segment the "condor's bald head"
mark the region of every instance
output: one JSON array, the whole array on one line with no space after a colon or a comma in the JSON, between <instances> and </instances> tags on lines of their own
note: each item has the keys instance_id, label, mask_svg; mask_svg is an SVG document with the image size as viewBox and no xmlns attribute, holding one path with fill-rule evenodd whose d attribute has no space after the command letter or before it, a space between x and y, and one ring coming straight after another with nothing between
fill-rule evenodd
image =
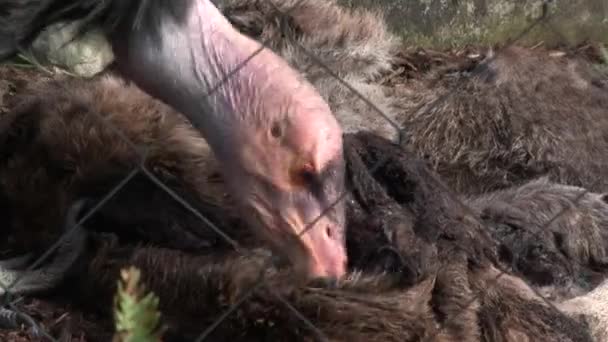
<instances>
[{"instance_id":1,"label":"condor's bald head","mask_svg":"<svg viewBox=\"0 0 608 342\"><path fill-rule=\"evenodd\" d=\"M234 195L262 224L260 232L280 250L284 250L296 266L307 260L309 271L315 276L340 276L345 272L346 262L344 216L344 206L340 198L344 189L344 162L342 152L342 132L327 104L308 83L301 79L290 69L275 72L272 78L256 80L254 88L266 82L270 83L254 96L246 97L253 102L243 108L249 111L248 118L240 121L232 128L232 139L222 149L222 159L226 168L225 175ZM265 74L258 70L260 79ZM282 79L286 81L282 83L275 82Z\"/></svg>"},{"instance_id":2,"label":"condor's bald head","mask_svg":"<svg viewBox=\"0 0 608 342\"><path fill-rule=\"evenodd\" d=\"M119 68L147 92L163 100L185 115L202 133L222 164L224 177L232 195L244 211L254 218L256 231L270 242L274 248L313 276L340 276L344 274L347 262L344 233L344 205L339 201L344 185L344 165L342 153L342 132L328 105L312 86L282 59L268 49L261 49L259 43L237 32L209 0L176 0L168 2L157 2L143 12L139 29L123 32L112 37Z\"/></svg>"}]
</instances>

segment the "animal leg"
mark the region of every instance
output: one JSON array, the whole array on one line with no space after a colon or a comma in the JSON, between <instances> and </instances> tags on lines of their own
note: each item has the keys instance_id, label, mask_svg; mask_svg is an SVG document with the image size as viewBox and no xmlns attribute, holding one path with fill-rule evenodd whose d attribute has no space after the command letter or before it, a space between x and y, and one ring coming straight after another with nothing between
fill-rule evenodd
<instances>
[{"instance_id":1,"label":"animal leg","mask_svg":"<svg viewBox=\"0 0 608 342\"><path fill-rule=\"evenodd\" d=\"M31 330L30 329L32 338L41 338L43 334L39 327L31 317L22 314L14 310L0 307L0 328L14 329L18 329L22 326L29 326Z\"/></svg>"},{"instance_id":2,"label":"animal leg","mask_svg":"<svg viewBox=\"0 0 608 342\"><path fill-rule=\"evenodd\" d=\"M51 260L50 264L44 265L37 269L29 269L16 266L25 266L27 255L7 260L4 264L0 265L0 295L4 295L8 292L14 295L20 295L48 290L57 285L84 250L86 239L86 231L81 227L76 227L72 232L72 227L75 225L78 214L86 201L80 200L73 204L68 213L65 228L69 235L61 244L57 249L55 258ZM17 268L6 267L8 265Z\"/></svg>"}]
</instances>

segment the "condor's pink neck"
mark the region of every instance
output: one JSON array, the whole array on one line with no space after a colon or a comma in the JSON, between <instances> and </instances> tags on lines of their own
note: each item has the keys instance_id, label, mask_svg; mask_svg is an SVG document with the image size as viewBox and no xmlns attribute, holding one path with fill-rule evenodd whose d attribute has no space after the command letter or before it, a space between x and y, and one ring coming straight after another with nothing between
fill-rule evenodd
<instances>
[{"instance_id":1,"label":"condor's pink neck","mask_svg":"<svg viewBox=\"0 0 608 342\"><path fill-rule=\"evenodd\" d=\"M192 0L184 17L177 21L174 17L162 16L159 22L150 24L144 29L135 30L126 37L116 36L113 40L117 63L122 72L150 94L164 101L183 114L200 130L216 153L222 153L222 149L231 149L230 142L235 140L231 135L238 134L238 128L248 124L247 120L264 120L263 114L256 111L256 105L260 102L265 84L271 81L277 68L288 68L287 64L269 50L252 57L260 49L260 44L238 32L209 0Z\"/></svg>"}]
</instances>

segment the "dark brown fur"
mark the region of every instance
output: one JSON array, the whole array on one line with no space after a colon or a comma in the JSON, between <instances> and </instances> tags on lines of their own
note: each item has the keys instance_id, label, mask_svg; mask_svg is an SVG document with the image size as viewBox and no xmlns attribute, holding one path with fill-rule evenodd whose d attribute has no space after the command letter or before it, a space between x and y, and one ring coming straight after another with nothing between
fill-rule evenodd
<instances>
[{"instance_id":1,"label":"dark brown fur","mask_svg":"<svg viewBox=\"0 0 608 342\"><path fill-rule=\"evenodd\" d=\"M305 325L275 296L279 293L331 341L366 341L370 340L403 341L504 341L539 340L590 341L585 329L540 298L519 278L501 273L487 262L474 262L484 257L471 255L461 244L468 232L458 231L468 226L457 226L445 233L447 226L441 225L437 240L417 228L415 235L423 235L419 240L397 239L392 245L403 259L416 260L414 250L430 249L426 262L426 272L412 283L408 278L410 273L400 273L400 267L387 274L352 274L332 288L320 283L303 286L293 283L288 270L278 271L272 267L265 274L269 287L261 287L208 336L213 339L262 340L272 339L311 340L316 334ZM134 265L143 270L146 282L160 297L166 323L170 325L170 333L192 338L211 324L255 284L268 256L253 253L247 256L225 255L210 257L198 257L154 247L122 248L102 239L100 250L83 274L90 274L83 281L83 301L88 303L87 292L91 297L105 294L106 302L110 300L119 268L126 265ZM414 205L404 203L404 211L413 214L408 222L385 221L385 226L358 226L357 229L384 229L398 235L407 232L407 225L415 228L417 223L433 225L432 218L439 223L446 219L459 220L448 213L422 212L414 214L410 210ZM361 147L366 145L372 150L382 148L382 143L364 136L350 136L346 143L359 142L359 147L347 150L366 159ZM427 187L417 182L430 179L416 172L421 170L414 166L405 182L415 186L420 199L431 186ZM387 213L380 211L367 214L380 222ZM451 202L449 194L433 192L433 196ZM440 247L440 254L433 253L433 246ZM383 205L371 205L376 209L382 209ZM370 239L359 243L374 244ZM396 167L394 159L388 162ZM370 183L359 183L355 187Z\"/></svg>"},{"instance_id":2,"label":"dark brown fur","mask_svg":"<svg viewBox=\"0 0 608 342\"><path fill-rule=\"evenodd\" d=\"M399 47L399 40L387 27L383 14L379 12L341 6L335 0L228 0L217 5L237 29L257 40L265 43L313 83L328 103L346 134L363 130L368 130L390 139L396 139L399 134L398 130L388 120L395 120L397 114L393 105L394 100L386 96L384 89L379 83L380 77L390 71ZM364 98L360 98L352 89Z\"/></svg>"},{"instance_id":3,"label":"dark brown fur","mask_svg":"<svg viewBox=\"0 0 608 342\"><path fill-rule=\"evenodd\" d=\"M232 214L221 209L220 205L225 199L222 186L214 179L217 168L205 141L181 116L160 102L154 100L134 86L125 84L120 78L104 77L90 81L69 79L52 81L35 86L19 98L20 102L12 112L1 118L0 125L4 127L1 135L0 190L8 217L13 217L12 224L4 230L17 234L21 243L27 242L23 248L39 250L49 243L60 227L68 205L78 198L87 197L97 202L130 173L138 168L142 155L146 156L144 165L148 171L203 214L221 222L235 222ZM209 247L225 241L182 205L176 201L141 171L101 208L92 224L106 220L124 223L134 229L133 235L186 248ZM122 210L127 203L131 209L128 213Z\"/></svg>"},{"instance_id":4,"label":"dark brown fur","mask_svg":"<svg viewBox=\"0 0 608 342\"><path fill-rule=\"evenodd\" d=\"M294 329L299 323L272 294L278 290L326 334L335 340L382 338L386 340L414 340L437 333L439 341L518 340L524 335L532 339L547 338L575 341L586 341L584 330L543 302L519 279L505 274L494 291L490 289L496 271L492 265L494 245L475 217L465 209L426 166L398 147L372 135L362 134L345 136L351 195L350 212L360 213L349 218L352 233L349 244L352 263L371 272L389 270L393 275L368 275L359 280L348 280L338 289L316 289L299 285L287 275L275 277L271 292L261 292L217 331L218 336L236 339L260 337L311 337L309 329ZM66 202L73 197L98 195L109 188L109 182L130 169L138 155L120 142L106 126L97 121L97 114L116 124L118 129L140 142L151 134L155 138L147 167L180 185L188 178L188 171L200 171L205 165L190 162L203 160L195 138L186 134L187 126L175 137L172 128L180 127L180 119L164 109L144 111L136 106L118 116L115 107L104 108L104 104L119 104L122 100L100 101L90 107L82 105L92 101L89 95L107 96L105 85L98 92L69 88L86 93L80 97L88 102L62 100L63 87L44 88L55 96L26 100L9 122L22 129L5 136L5 146L21 146L22 150L5 150L5 175L15 180L4 184L9 203L22 198L21 205L28 205L26 199L42 188L29 188L25 180L37 174L45 174L46 183L37 183L54 190ZM137 251L119 250L107 255L102 250L84 274L93 275L80 279L86 292L109 299L120 264L131 263L142 268L150 287L159 294L169 323L179 331L200 332L201 314L209 324L250 285L260 263L245 259L225 259L220 250L214 249L215 256L190 256L181 252L150 247ZM129 225L127 213L141 205L155 212L170 201L152 204L144 197L135 202L124 200L104 220L92 218L89 223ZM187 197L206 203L208 192L195 182L180 186ZM180 151L197 151L194 155L186 153L168 153L159 141L179 137L184 140ZM130 105L137 103L136 91L127 88L123 95ZM125 187L124 198L147 196ZM389 157L372 175L368 170L385 157ZM384 246L392 248L389 259L377 250ZM95 134L88 139L79 140L83 130ZM256 320L261 317L275 325L271 328ZM18 184L29 191L15 191L10 184ZM57 165L62 172L55 174L48 165ZM29 217L18 211L14 218L20 220ZM147 121L131 120L138 115L144 115ZM48 130L54 125L61 125L65 130ZM172 244L161 239L147 238L158 243ZM77 148L88 148L88 153L76 153ZM88 193L94 184L100 193ZM187 323L192 314L198 318L196 322ZM149 113L158 115L157 120L149 120ZM161 125L151 130L150 122ZM228 225L219 220L217 224L224 228ZM51 227L52 220L45 220L48 226L39 229ZM376 239L356 239L368 235ZM133 122L146 122L141 128ZM66 170L66 164L79 167ZM125 233L113 226L109 230ZM154 186L140 188L150 191ZM117 170L109 173L98 171Z\"/></svg>"},{"instance_id":5,"label":"dark brown fur","mask_svg":"<svg viewBox=\"0 0 608 342\"><path fill-rule=\"evenodd\" d=\"M395 102L401 102L400 124L407 130L411 145L424 157L428 158L450 186L459 192L476 193L507 187L548 173L556 182L582 186L600 192L606 190L601 176L606 165L604 152L608 145L604 136L605 126L606 90L602 84L593 79L592 72L580 59L550 57L546 51L533 51L515 47L502 50L476 66L434 81L417 90L423 93L416 101L422 107L412 111L412 96L408 93L400 93L388 98L376 83L375 76L389 68L395 57L396 39L387 31L380 15L359 10L350 12L331 2L306 1L268 2L252 0L219 1L218 6L237 29L259 40L268 42L271 48L306 75L321 90L347 132L368 127L386 137L394 138L397 134L395 128L321 68L296 46L301 45L322 60L334 71L366 96L390 118L395 118ZM29 1L21 8L11 1L4 4L15 15L7 17L14 21L8 30L28 32L37 30L27 16L51 17L26 8L53 4L60 8L57 1ZM103 5L94 19L116 23L123 15L117 2ZM77 1L73 4L85 13L95 7L85 1ZM275 7L289 15L281 18Z\"/></svg>"},{"instance_id":6,"label":"dark brown fur","mask_svg":"<svg viewBox=\"0 0 608 342\"><path fill-rule=\"evenodd\" d=\"M376 82L381 74L389 70L398 47L398 39L388 30L381 14L360 9L352 10L339 5L335 1L319 0L282 1L272 0L232 0L217 2L218 7L236 29L267 45L314 84L327 102L346 132L355 132L366 128L386 137L395 138L399 133L384 117L330 74L335 73L390 118L394 120L396 114L392 107L391 99L386 97L381 86ZM67 18L82 16L97 5L91 25L105 25L110 36L115 28L115 23L133 19L133 11L142 6L148 14L162 16L154 11L173 12L162 7L151 9L159 3L152 2L146 7L143 1L132 1L125 5L118 1L101 2L73 1L74 9ZM26 27L7 27L16 32L37 32L40 24L59 20L67 14L58 14L56 19L50 13L54 14L66 4L57 1L27 0L27 5L33 8L37 6L51 6L52 10L41 14L10 1L0 6L14 9L13 21ZM37 16L39 24L30 26L18 16ZM20 39L21 43L28 45L29 39ZM321 61L331 72L318 64L317 60ZM119 31L119 39L125 32Z\"/></svg>"},{"instance_id":7,"label":"dark brown fur","mask_svg":"<svg viewBox=\"0 0 608 342\"><path fill-rule=\"evenodd\" d=\"M324 330L330 330L327 320L345 327L336 337L354 339L386 334L387 339L401 340L408 336L424 336L445 323L444 340L477 340L480 335L515 341L523 335L539 338L555 334L572 334L570 340L576 340L581 331L570 327L569 331L547 330L551 320L560 319L571 322L541 300L519 279L506 274L494 292L490 290L491 278L498 272L493 266L495 243L473 212L469 212L426 165L404 150L370 134L345 135L349 189L349 230L348 245L351 268L365 270L374 281L362 283L369 300L381 303L394 303L395 298L405 298L404 310L385 307L370 317L368 306L352 300L348 291L322 301L286 278L281 278L285 285L275 285L272 289L285 289L287 296L305 313L312 314L322 307L327 309L326 316L310 318ZM142 95L136 88L123 86L118 79L61 82L35 89L3 122L11 124L4 137L3 190L8 204L18 203L12 217L30 242L34 236L42 246L52 240L40 234L40 230L60 233L53 226L54 216L60 217L65 204L77 197L99 197L136 164L139 154L116 136L116 132L98 119L103 117L135 142L152 144L146 166L190 201L216 215L211 219L222 229L230 229L232 221L223 220L225 209L229 214L229 201L222 201L221 190L210 192L207 186L209 179L201 176L213 170L201 141L176 113ZM125 187L111 203L89 219L85 227L112 230L123 237L143 223L149 223L138 231L137 237L165 247L183 247L183 241L165 240L183 233L185 225L206 238L185 237L184 241L204 241L215 256L194 256L153 247L135 253L132 262L143 269L152 288L171 305L163 307L169 316L192 314L203 308L217 307L216 312L206 311L209 322L230 302L222 302L223 298L233 298L251 283L235 276L244 274L244 265L225 268L238 274L222 273L222 263L249 262L224 260L212 236L195 217L183 218L184 211L153 184L145 184L144 177L130 187ZM251 334L309 334L304 330L292 331L295 321L283 311L266 311L263 307L253 306L239 316L234 324L251 330L235 330L232 324L219 332L244 331ZM84 279L86 289L96 289L91 283L98 284L100 293L110 294L120 263L131 259L129 250L109 255L101 253L89 267L97 278ZM424 297L414 289L430 282L434 284L432 293L423 306L409 306L410 302ZM256 315L283 324L284 330L261 329L250 319ZM362 321L352 321L353 315L341 316L335 308L343 305L359 312ZM189 279L198 272L212 272L203 279L212 285L198 284L199 278ZM214 301L201 306L193 306L199 296ZM258 300L278 304L268 293ZM469 306L461 318L444 321ZM174 149L166 141L178 138L179 147ZM36 196L44 188L50 196L45 199ZM384 321L400 323L387 331ZM218 287L227 282L237 282L233 288ZM209 258L214 261L208 269L202 266ZM498 299L511 301L503 307ZM177 322L187 321L185 316L178 316ZM393 275L372 275L388 271ZM30 182L37 177L44 181Z\"/></svg>"},{"instance_id":8,"label":"dark brown fur","mask_svg":"<svg viewBox=\"0 0 608 342\"><path fill-rule=\"evenodd\" d=\"M433 315L427 302L432 288L430 281L426 281L416 286L417 290L406 292L393 287L395 282L390 277L382 278L352 275L351 279L342 281L336 289L312 286L302 287L294 285L290 274L272 269L266 273L267 287L263 286L211 334L208 338L212 340L308 340L314 337L314 333L301 323L293 314L275 295L283 296L332 340L353 339L363 341L371 338L392 341L413 340L433 330ZM122 252L127 258L100 253L86 271L96 275L85 278L83 288L92 296L104 298L109 304L120 265L135 265L144 271L145 281L160 297L166 323L172 328L170 334L178 334L191 339L200 333L257 283L265 258L229 256L211 261L207 258L189 256L179 252L154 248L141 248ZM109 249L116 254L117 249Z\"/></svg>"},{"instance_id":9,"label":"dark brown fur","mask_svg":"<svg viewBox=\"0 0 608 342\"><path fill-rule=\"evenodd\" d=\"M339 289L316 289L293 284L287 275L275 274L270 292L261 292L216 333L226 338L260 337L310 337L308 329L293 329L299 323L271 294L278 290L333 340L368 340L374 338L400 341L428 336L443 326L439 341L486 341L553 340L588 341L583 329L541 300L519 279L506 274L492 287L498 272L492 265L494 245L475 216L467 212L424 165L396 147L369 136L351 136L347 139L350 180L352 186L349 247L352 266L370 271L387 269L402 275L368 276L370 280L346 280ZM159 103L151 104L132 89L115 98L116 89L100 83L87 90L74 80L68 88L76 93L76 102L60 87L35 89L37 100L26 99L7 122L23 128L5 136L7 147L20 145L21 151L4 150L8 177L3 186L7 204L13 205L13 228L22 233L30 231L25 240L40 249L51 239L37 232L46 230L53 232L54 223L62 219L68 203L81 196L98 198L137 164L138 155L111 130L96 121L97 114L127 130L126 135L139 143L152 143L147 167L200 207L225 229L231 222L221 224L225 213L211 204L225 204L217 193L209 199L208 179L200 176L200 171L213 169L202 163L212 159L200 156L201 139L197 136L185 135L189 126ZM258 261L239 258L216 261L155 247L110 255L102 254L88 268L96 278L87 278L85 289L111 295L119 264L129 261L143 269L151 288L159 293L170 322L185 324L177 330L199 332L201 321L188 325L184 319L201 313L208 324L250 285L259 265ZM142 177L132 188L125 188L122 199L103 209L91 224L124 234L114 223L131 229L143 224L137 235L151 241L181 247L184 241L164 241L185 231L183 224L202 235L195 240L214 247L213 232L197 230L198 219L177 219L185 211L153 186ZM378 169L378 176L370 175L367 170L389 152L400 154ZM49 191L41 198L39 189L27 184L32 178ZM133 205L128 203L142 204L141 214L128 218ZM180 138L175 150L166 151L168 139ZM150 209L161 210L160 216L148 215ZM267 322L258 323L253 318L263 317ZM147 189L146 193L138 193L137 189ZM275 325L267 330L269 320Z\"/></svg>"},{"instance_id":10,"label":"dark brown fur","mask_svg":"<svg viewBox=\"0 0 608 342\"><path fill-rule=\"evenodd\" d=\"M181 116L167 106L153 99L134 86L122 86L119 78L94 79L87 82L70 79L44 82L17 96L20 104L3 124L12 125L11 132L22 125L34 131L11 138L11 148L17 145L37 156L18 161L10 160L11 166L5 170L6 194L16 195L28 202L8 199L28 222L15 222L14 231L47 231L50 222L59 222L65 211L65 205L80 196L93 196L96 200L137 166L138 153L118 133L95 118L102 116L123 130L125 138L143 146L151 144L147 167L172 188L208 189L196 194L204 196L201 210L208 216L219 216L220 209L213 206L223 199L223 187L208 179L220 171L206 143ZM390 66L389 56L397 41L387 30L379 15L362 11L349 11L333 3L307 0L299 3L288 15L288 22L279 21L273 7L262 1L235 1L223 3L219 6L239 29L261 40L270 39L271 46L314 83L329 102L347 131L359 131L373 119L383 123L383 135L395 135L395 130L341 84L298 49L295 44L301 44L313 54L318 55L341 76L350 74L371 91L364 96L383 96L381 91L367 82ZM144 176L138 175L127 185L133 188L105 205L105 216L120 215L120 206L127 201L148 199L135 216L110 218L129 222L148 231L143 236L157 240L179 240L171 226L186 234L198 221L160 189L152 193L145 188L157 188ZM151 229L158 217L150 217L148 208L162 208L171 217L184 216L180 223L170 222L172 218L161 219L163 228ZM30 181L29 173L36 174L49 190L44 196L39 196ZM221 239L218 234L200 233L205 241ZM286 30L294 31L294 40L287 40L280 33ZM296 3L276 2L284 12ZM49 135L57 127L67 128L59 136ZM51 173L32 169L45 164L47 170L60 169ZM356 23L356 30L343 26L340 22ZM44 218L35 223L34 211ZM50 241L49 236L36 235L42 241ZM14 154L17 160L24 157L19 151ZM100 139L114 142L110 144L100 144ZM133 195L138 188L142 195ZM156 238L149 234L156 229ZM55 202L54 206L45 206L49 202ZM327 53L327 46L332 46L331 52ZM339 65L345 66L340 70L334 69ZM36 244L30 236L26 240ZM320 25L326 29L318 32ZM105 160L95 160L102 155ZM42 118L40 125L34 122Z\"/></svg>"},{"instance_id":11,"label":"dark brown fur","mask_svg":"<svg viewBox=\"0 0 608 342\"><path fill-rule=\"evenodd\" d=\"M581 186L593 191L602 192L607 190L608 184L604 176L608 160L608 139L606 135L608 124L608 90L594 79L592 71L584 61L568 57L550 57L547 51L510 47L497 52L470 70L464 70L452 76L445 75L431 84L420 102L421 108L403 113L402 122L408 134L410 144L420 155L428 159L454 190L470 194L493 190L517 184L546 174L555 182ZM403 97L405 107L410 106L411 97Z\"/></svg>"},{"instance_id":12,"label":"dark brown fur","mask_svg":"<svg viewBox=\"0 0 608 342\"><path fill-rule=\"evenodd\" d=\"M275 295L280 295L298 310L319 330L332 341L356 340L417 341L432 337L431 341L519 341L525 336L532 341L547 338L569 341L588 341L584 328L549 306L533 294L522 281L507 274L497 279L498 273L493 267L479 273L469 270L463 262L462 254L456 253L451 260L436 273L411 286L404 286L398 275L363 275L353 274L333 287L312 284L304 287L295 285L287 271L278 272L272 268L266 274L267 287L262 286L207 337L212 339L261 340L275 339L314 340L315 333L306 326ZM263 254L246 257L228 255L221 258L197 257L175 251L150 247L132 249L109 244L102 241L102 248L88 267L79 273L88 275L82 278L80 297L85 307L108 308L103 302L110 303L119 269L127 265L134 265L144 271L144 279L150 288L160 296L164 321L170 328L167 336L175 338L194 338L251 289L256 283L266 259ZM67 286L73 299L76 279Z\"/></svg>"},{"instance_id":13,"label":"dark brown fur","mask_svg":"<svg viewBox=\"0 0 608 342\"><path fill-rule=\"evenodd\" d=\"M516 272L539 287L549 286L543 291L548 299L568 299L582 294L594 288L604 279L608 265L607 251L608 245L608 205L605 195L591 192L583 188L554 183L543 177L520 186L498 191L469 199L467 202L487 225L492 235L499 244L499 254L504 266Z\"/></svg>"},{"instance_id":14,"label":"dark brown fur","mask_svg":"<svg viewBox=\"0 0 608 342\"><path fill-rule=\"evenodd\" d=\"M269 288L263 287L214 331L213 338L243 340L286 339L307 340L315 337L274 294L281 294L332 341L381 339L389 341L416 340L433 337L432 341L501 341L540 340L589 341L585 329L543 301L520 279L508 274L502 274L487 260L492 260L491 251L485 251L490 244L476 219L464 210L422 162L418 162L398 147L369 134L347 135L345 140L351 188L356 205L367 219L368 226L351 219L351 233L369 228L373 236L387 236L389 244L405 262L394 267L388 275L353 275L333 288L320 285L301 286L293 281L287 270L268 272ZM201 332L201 325L208 326L255 283L265 257L245 257L223 254L212 256L196 256L154 247L123 248L102 242L103 247L86 269L77 273L86 276L78 280L82 287L83 302L90 302L88 295L97 298L95 307L99 308L99 299L104 298L109 303L119 268L130 263L142 269L148 284L160 297L166 320L175 334L196 334ZM373 176L367 170L382 156L389 157ZM370 239L357 242L368 247L381 247ZM355 249L350 248L353 259L357 257Z\"/></svg>"}]
</instances>

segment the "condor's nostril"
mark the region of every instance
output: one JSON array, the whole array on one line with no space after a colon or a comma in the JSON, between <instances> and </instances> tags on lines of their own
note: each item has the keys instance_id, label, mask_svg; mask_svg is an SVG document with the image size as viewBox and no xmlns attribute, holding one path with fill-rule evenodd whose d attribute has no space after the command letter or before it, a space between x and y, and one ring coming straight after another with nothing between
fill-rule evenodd
<instances>
[{"instance_id":1,"label":"condor's nostril","mask_svg":"<svg viewBox=\"0 0 608 342\"><path fill-rule=\"evenodd\" d=\"M328 238L332 238L332 231L331 227L327 227L326 230L326 234Z\"/></svg>"}]
</instances>

